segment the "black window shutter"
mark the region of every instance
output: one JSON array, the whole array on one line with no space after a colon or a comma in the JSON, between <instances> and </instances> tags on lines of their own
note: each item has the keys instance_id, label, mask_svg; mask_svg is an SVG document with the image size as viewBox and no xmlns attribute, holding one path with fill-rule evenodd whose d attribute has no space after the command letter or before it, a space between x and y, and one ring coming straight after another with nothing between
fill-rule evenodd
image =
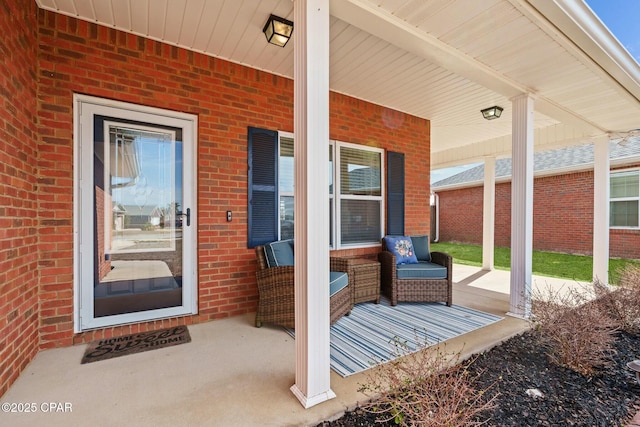
<instances>
[{"instance_id":1,"label":"black window shutter","mask_svg":"<svg viewBox=\"0 0 640 427\"><path fill-rule=\"evenodd\" d=\"M248 127L248 247L252 248L256 246L277 240L278 236L278 143L277 132L258 128Z\"/></svg>"},{"instance_id":2,"label":"black window shutter","mask_svg":"<svg viewBox=\"0 0 640 427\"><path fill-rule=\"evenodd\" d=\"M387 235L404 235L404 214L405 198L404 183L405 179L404 164L404 154L395 152L387 152Z\"/></svg>"}]
</instances>

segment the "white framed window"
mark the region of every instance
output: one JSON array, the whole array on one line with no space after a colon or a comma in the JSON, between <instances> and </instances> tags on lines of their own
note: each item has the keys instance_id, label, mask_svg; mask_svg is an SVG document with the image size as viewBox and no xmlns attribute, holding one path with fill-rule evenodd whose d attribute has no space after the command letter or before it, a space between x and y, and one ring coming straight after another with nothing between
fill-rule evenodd
<instances>
[{"instance_id":1,"label":"white framed window","mask_svg":"<svg viewBox=\"0 0 640 427\"><path fill-rule=\"evenodd\" d=\"M330 248L335 250L337 241L336 232L337 232L335 224L336 224L335 215L336 217L335 200L335 193L334 189L335 185L335 169L334 165L335 151L335 145L334 141L330 141L329 148L329 210L330 232Z\"/></svg>"},{"instance_id":2,"label":"white framed window","mask_svg":"<svg viewBox=\"0 0 640 427\"><path fill-rule=\"evenodd\" d=\"M350 143L334 141L336 158L334 171L335 177L335 211L337 248L368 246L378 244L384 231L384 188L382 184L382 178L384 174L384 150Z\"/></svg>"},{"instance_id":3,"label":"white framed window","mask_svg":"<svg viewBox=\"0 0 640 427\"><path fill-rule=\"evenodd\" d=\"M383 232L384 220L384 189L382 183L384 172L384 150L365 146L332 140L329 144L329 195L330 245L332 249L373 246L379 243ZM280 239L293 239L294 209L294 174L293 135L285 132L278 132L278 200L279 204L278 221Z\"/></svg>"},{"instance_id":4,"label":"white framed window","mask_svg":"<svg viewBox=\"0 0 640 427\"><path fill-rule=\"evenodd\" d=\"M287 133L279 133L278 156L278 166L279 170L278 179L278 183L279 205L278 210L279 238L282 240L294 238L294 143L293 134Z\"/></svg>"},{"instance_id":5,"label":"white framed window","mask_svg":"<svg viewBox=\"0 0 640 427\"><path fill-rule=\"evenodd\" d=\"M610 228L630 228L635 229L640 228L640 170L635 169L633 170L618 171L610 173Z\"/></svg>"}]
</instances>

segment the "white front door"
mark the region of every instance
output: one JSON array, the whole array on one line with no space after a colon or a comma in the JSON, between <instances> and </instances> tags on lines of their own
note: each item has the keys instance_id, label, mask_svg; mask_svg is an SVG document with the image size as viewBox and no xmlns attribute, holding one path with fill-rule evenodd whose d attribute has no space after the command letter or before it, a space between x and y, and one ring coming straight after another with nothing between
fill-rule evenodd
<instances>
[{"instance_id":1,"label":"white front door","mask_svg":"<svg viewBox=\"0 0 640 427\"><path fill-rule=\"evenodd\" d=\"M197 264L196 259L196 143L197 121L196 116L77 95L74 99L75 117L75 257L76 331L196 313Z\"/></svg>"}]
</instances>

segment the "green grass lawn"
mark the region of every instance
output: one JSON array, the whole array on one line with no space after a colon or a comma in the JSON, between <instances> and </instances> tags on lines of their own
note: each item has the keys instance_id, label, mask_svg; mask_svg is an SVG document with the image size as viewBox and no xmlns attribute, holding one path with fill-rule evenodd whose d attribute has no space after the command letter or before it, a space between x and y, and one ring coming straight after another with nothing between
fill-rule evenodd
<instances>
[{"instance_id":1,"label":"green grass lawn","mask_svg":"<svg viewBox=\"0 0 640 427\"><path fill-rule=\"evenodd\" d=\"M533 251L532 258L532 266L533 274L544 276L570 279L578 281L588 282L592 281L592 257L540 251ZM455 263L476 266L482 266L482 249L480 245L440 242L431 244L431 250L449 253L453 258ZM640 266L640 260L609 259L609 284L617 283L620 269L629 264L634 264ZM496 269L510 270L510 248L496 247L494 253L494 265Z\"/></svg>"}]
</instances>

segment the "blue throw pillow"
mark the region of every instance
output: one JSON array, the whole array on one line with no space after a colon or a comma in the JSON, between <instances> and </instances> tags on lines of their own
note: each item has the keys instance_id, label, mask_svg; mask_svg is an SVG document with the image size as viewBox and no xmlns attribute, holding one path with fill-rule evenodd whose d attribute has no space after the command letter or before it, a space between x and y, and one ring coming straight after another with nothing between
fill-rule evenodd
<instances>
[{"instance_id":1,"label":"blue throw pillow","mask_svg":"<svg viewBox=\"0 0 640 427\"><path fill-rule=\"evenodd\" d=\"M411 238L406 236L399 236L395 237L389 236L385 236L385 243L387 250L394 254L396 258L396 262L398 265L403 264L413 264L418 263L413 246Z\"/></svg>"},{"instance_id":2,"label":"blue throw pillow","mask_svg":"<svg viewBox=\"0 0 640 427\"><path fill-rule=\"evenodd\" d=\"M430 249L430 241L428 235L421 236L411 236L411 238L416 256L418 261L422 261L431 262Z\"/></svg>"}]
</instances>

